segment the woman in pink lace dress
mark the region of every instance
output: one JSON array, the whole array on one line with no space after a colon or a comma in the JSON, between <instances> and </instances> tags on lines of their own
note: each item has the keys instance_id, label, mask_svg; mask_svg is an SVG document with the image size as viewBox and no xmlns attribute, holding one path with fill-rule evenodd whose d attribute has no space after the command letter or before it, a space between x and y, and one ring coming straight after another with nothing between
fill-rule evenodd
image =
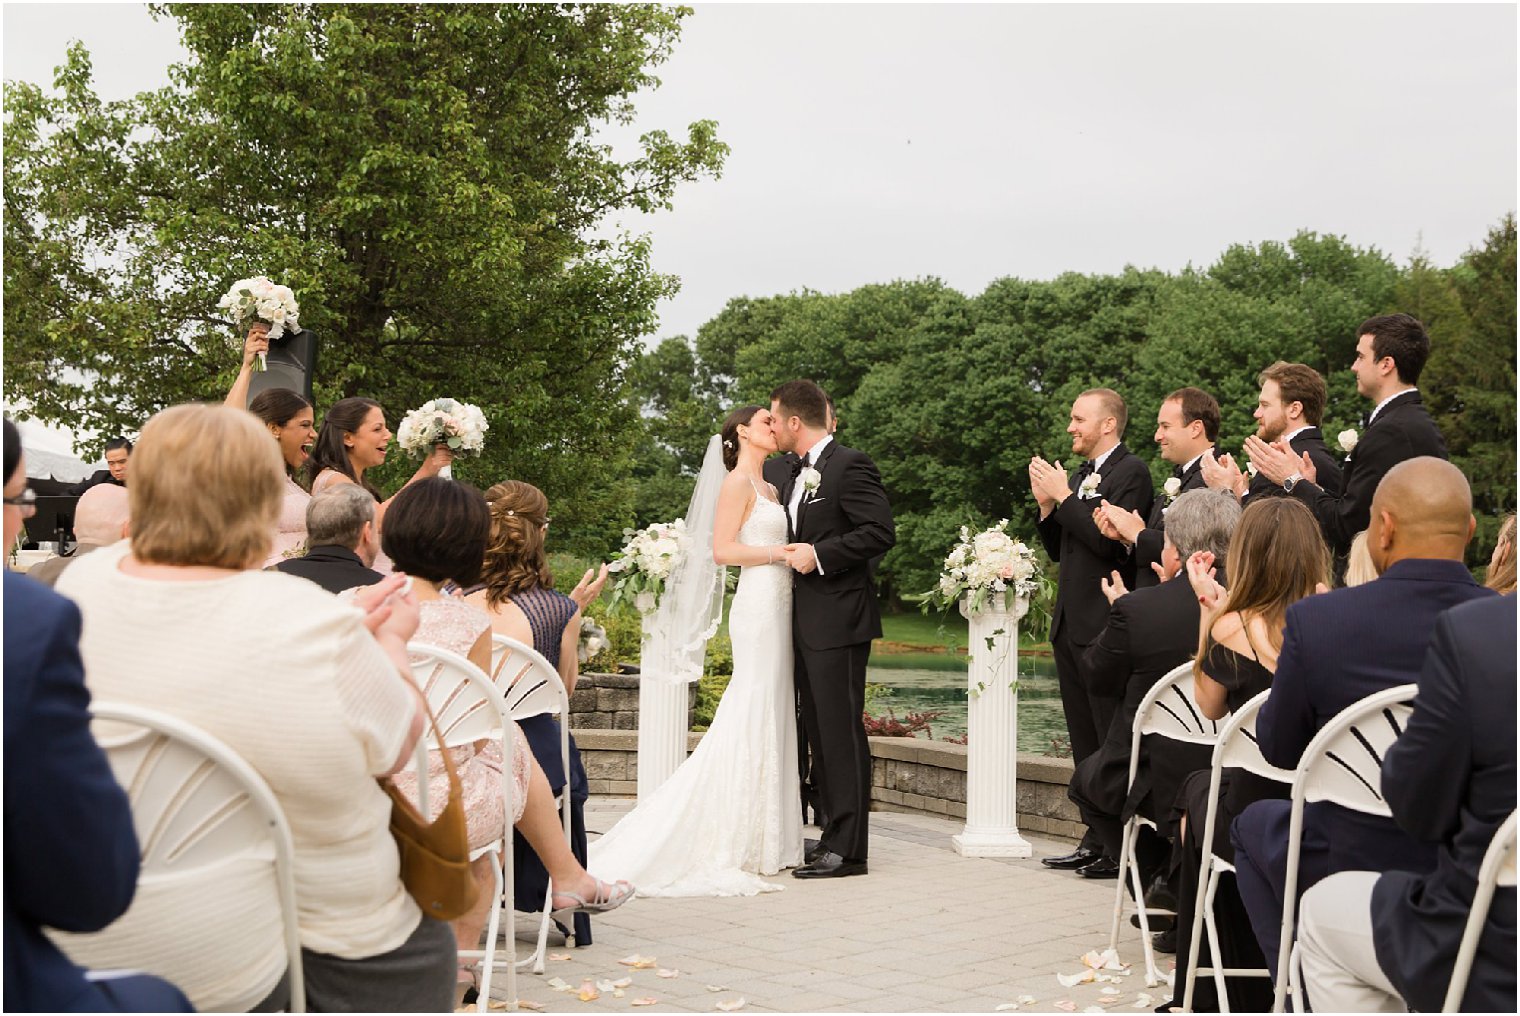
<instances>
[{"instance_id":1,"label":"woman in pink lace dress","mask_svg":"<svg viewBox=\"0 0 1520 1016\"><path fill-rule=\"evenodd\" d=\"M226 405L247 410L261 420L278 444L286 467L285 488L270 554L263 564L266 568L305 552L306 536L305 512L311 496L294 478L300 476L315 440L314 409L307 399L293 390L281 388L263 390L250 403L247 398L255 356L268 350L268 324L256 321L250 328L244 345L243 362L238 376L225 401Z\"/></svg>"},{"instance_id":2,"label":"woman in pink lace dress","mask_svg":"<svg viewBox=\"0 0 1520 1016\"><path fill-rule=\"evenodd\" d=\"M397 570L409 574L420 606L421 622L412 641L455 652L490 674L491 624L486 613L439 589L448 581L466 587L478 578L490 528L489 508L479 491L449 479L431 477L409 484L393 498L382 541ZM511 769L517 813L510 819L551 873L555 910L599 912L619 906L633 894L633 887L624 882L609 884L592 878L574 857L564 836L553 794L520 729L513 722ZM469 841L472 849L501 838L507 826L499 784L503 761L498 743L483 741L449 750L462 784ZM476 910L453 922L459 949L476 949L491 907L494 877L488 856L477 861L473 872L482 890ZM436 815L448 793L447 775L437 750L430 752L429 803ZM396 785L415 800L415 777L406 771L394 777ZM459 983L462 992L476 980L473 968L461 964Z\"/></svg>"}]
</instances>

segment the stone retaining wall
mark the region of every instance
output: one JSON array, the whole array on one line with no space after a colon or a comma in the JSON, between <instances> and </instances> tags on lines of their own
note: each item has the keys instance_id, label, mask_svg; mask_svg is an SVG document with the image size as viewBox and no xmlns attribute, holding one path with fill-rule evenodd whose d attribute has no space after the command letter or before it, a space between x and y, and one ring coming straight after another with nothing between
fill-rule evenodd
<instances>
[{"instance_id":1,"label":"stone retaining wall","mask_svg":"<svg viewBox=\"0 0 1520 1016\"><path fill-rule=\"evenodd\" d=\"M635 674L626 675L582 672L577 679L575 691L570 700L571 728L579 738L581 730L636 730L638 723L639 675ZM688 704L688 727L697 696L697 685L693 682L690 686Z\"/></svg>"},{"instance_id":2,"label":"stone retaining wall","mask_svg":"<svg viewBox=\"0 0 1520 1016\"><path fill-rule=\"evenodd\" d=\"M915 738L872 737L873 772L872 805L876 811L919 812L965 818L966 746ZM1078 813L1065 794L1073 769L1071 760L1021 753L1018 760L1018 820L1021 831L1078 840L1083 832ZM637 730L621 727L586 729L576 725L573 729L587 773L591 795L634 796L637 791ZM688 734L688 751L694 750L702 734ZM633 677L633 697L637 698L637 677Z\"/></svg>"}]
</instances>

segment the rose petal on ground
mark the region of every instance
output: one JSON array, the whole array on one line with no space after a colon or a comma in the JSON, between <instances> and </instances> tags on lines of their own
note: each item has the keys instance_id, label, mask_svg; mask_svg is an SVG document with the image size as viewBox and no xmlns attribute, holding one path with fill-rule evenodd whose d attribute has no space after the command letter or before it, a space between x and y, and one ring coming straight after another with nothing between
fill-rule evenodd
<instances>
[{"instance_id":1,"label":"rose petal on ground","mask_svg":"<svg viewBox=\"0 0 1520 1016\"><path fill-rule=\"evenodd\" d=\"M1076 1009L1076 1003L1068 999L1063 999L1053 1003L1053 1007L1062 1011L1069 1012L1074 1012Z\"/></svg>"},{"instance_id":2,"label":"rose petal on ground","mask_svg":"<svg viewBox=\"0 0 1520 1016\"><path fill-rule=\"evenodd\" d=\"M1020 1006L1016 1003L1004 1003L995 1007L995 1012L1001 1012L1018 1010Z\"/></svg>"},{"instance_id":3,"label":"rose petal on ground","mask_svg":"<svg viewBox=\"0 0 1520 1016\"><path fill-rule=\"evenodd\" d=\"M727 987L718 985L709 984L705 986L707 991L716 993L729 990Z\"/></svg>"},{"instance_id":4,"label":"rose petal on ground","mask_svg":"<svg viewBox=\"0 0 1520 1016\"><path fill-rule=\"evenodd\" d=\"M547 986L556 991L565 991L572 990L573 986L556 976L545 982Z\"/></svg>"},{"instance_id":5,"label":"rose petal on ground","mask_svg":"<svg viewBox=\"0 0 1520 1016\"><path fill-rule=\"evenodd\" d=\"M658 999L651 997L640 997L632 1000L629 1005L637 1007L654 1005L658 1003Z\"/></svg>"},{"instance_id":6,"label":"rose petal on ground","mask_svg":"<svg viewBox=\"0 0 1520 1016\"><path fill-rule=\"evenodd\" d=\"M600 998L600 994L596 988L590 980L583 981L578 991L577 996L581 1001L586 1002L592 1001Z\"/></svg>"},{"instance_id":7,"label":"rose petal on ground","mask_svg":"<svg viewBox=\"0 0 1520 1016\"><path fill-rule=\"evenodd\" d=\"M733 1012L742 1009L746 1004L746 999L742 997L731 1000L722 1000L716 1003L716 1010L727 1012Z\"/></svg>"},{"instance_id":8,"label":"rose petal on ground","mask_svg":"<svg viewBox=\"0 0 1520 1016\"><path fill-rule=\"evenodd\" d=\"M633 982L631 977L624 977L611 982L614 988L628 988Z\"/></svg>"},{"instance_id":9,"label":"rose petal on ground","mask_svg":"<svg viewBox=\"0 0 1520 1016\"><path fill-rule=\"evenodd\" d=\"M517 1004L519 1009L524 1010L540 1012L544 1010L543 1004L529 1000L519 999ZM495 1000L492 1000L492 1004L494 1008ZM505 1002L502 1007L505 1008Z\"/></svg>"},{"instance_id":10,"label":"rose petal on ground","mask_svg":"<svg viewBox=\"0 0 1520 1016\"><path fill-rule=\"evenodd\" d=\"M626 993L623 989L619 988L612 991L612 996L615 998L621 998L625 997Z\"/></svg>"},{"instance_id":11,"label":"rose petal on ground","mask_svg":"<svg viewBox=\"0 0 1520 1016\"><path fill-rule=\"evenodd\" d=\"M1083 1013L1102 1013L1106 1011L1102 1006L1090 1006L1083 1009Z\"/></svg>"},{"instance_id":12,"label":"rose petal on ground","mask_svg":"<svg viewBox=\"0 0 1520 1016\"><path fill-rule=\"evenodd\" d=\"M680 976L680 971L677 969L669 969L661 968L656 971L656 976L663 978L674 978Z\"/></svg>"},{"instance_id":13,"label":"rose petal on ground","mask_svg":"<svg viewBox=\"0 0 1520 1016\"><path fill-rule=\"evenodd\" d=\"M600 979L595 982L596 988L600 991L613 991L615 987L615 983L608 979Z\"/></svg>"},{"instance_id":14,"label":"rose petal on ground","mask_svg":"<svg viewBox=\"0 0 1520 1016\"><path fill-rule=\"evenodd\" d=\"M1074 974L1065 974L1057 973L1056 975L1059 982L1062 986L1068 988L1083 983L1088 983L1094 981L1094 972L1090 969Z\"/></svg>"},{"instance_id":15,"label":"rose petal on ground","mask_svg":"<svg viewBox=\"0 0 1520 1016\"><path fill-rule=\"evenodd\" d=\"M1155 1000L1150 994L1142 992L1137 997L1133 1007L1137 1009L1148 1009L1153 1007Z\"/></svg>"},{"instance_id":16,"label":"rose petal on ground","mask_svg":"<svg viewBox=\"0 0 1520 1016\"><path fill-rule=\"evenodd\" d=\"M549 960L559 962L572 960L571 954L559 953L551 953L547 956Z\"/></svg>"},{"instance_id":17,"label":"rose petal on ground","mask_svg":"<svg viewBox=\"0 0 1520 1016\"><path fill-rule=\"evenodd\" d=\"M1109 986L1111 987L1106 987L1101 990L1101 994L1106 995L1117 995L1121 993L1119 988Z\"/></svg>"},{"instance_id":18,"label":"rose petal on ground","mask_svg":"<svg viewBox=\"0 0 1520 1016\"><path fill-rule=\"evenodd\" d=\"M1026 1006L1035 1004L1037 1001L1036 997L1031 995L1026 994L1018 997L1018 1003Z\"/></svg>"},{"instance_id":19,"label":"rose petal on ground","mask_svg":"<svg viewBox=\"0 0 1520 1016\"><path fill-rule=\"evenodd\" d=\"M642 969L651 968L656 965L656 959L653 957L643 957L636 954L632 954L619 960L618 963L636 969Z\"/></svg>"}]
</instances>

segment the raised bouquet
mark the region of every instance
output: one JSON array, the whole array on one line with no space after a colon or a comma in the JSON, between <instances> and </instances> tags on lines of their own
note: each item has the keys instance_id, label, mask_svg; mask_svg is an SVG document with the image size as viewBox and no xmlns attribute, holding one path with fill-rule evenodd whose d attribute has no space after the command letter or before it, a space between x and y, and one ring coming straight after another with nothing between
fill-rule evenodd
<instances>
[{"instance_id":1,"label":"raised bouquet","mask_svg":"<svg viewBox=\"0 0 1520 1016\"><path fill-rule=\"evenodd\" d=\"M614 610L625 602L631 602L640 613L646 615L655 612L666 583L684 557L690 542L684 519L679 518L670 523L655 523L641 530L625 529L626 543L615 559L608 564L609 571L618 575L612 590L610 605Z\"/></svg>"},{"instance_id":2,"label":"raised bouquet","mask_svg":"<svg viewBox=\"0 0 1520 1016\"><path fill-rule=\"evenodd\" d=\"M403 450L417 457L425 457L436 445L444 444L456 455L479 455L483 447L488 424L481 409L446 397L428 401L422 406L407 413L400 423L397 432L397 440Z\"/></svg>"},{"instance_id":3,"label":"raised bouquet","mask_svg":"<svg viewBox=\"0 0 1520 1016\"><path fill-rule=\"evenodd\" d=\"M299 306L290 287L276 284L265 275L236 281L218 303L218 308L226 313L241 335L245 337L249 327L259 320L269 325L269 338L274 341L288 331L293 333L299 330ZM257 371L267 370L266 354L260 353L257 357Z\"/></svg>"},{"instance_id":4,"label":"raised bouquet","mask_svg":"<svg viewBox=\"0 0 1520 1016\"><path fill-rule=\"evenodd\" d=\"M943 610L964 599L971 613L983 609L992 594L1012 589L1018 596L1031 596L1038 588L1033 551L1023 543L1009 536L1006 531L1009 522L1005 519L984 531L972 536L968 527L961 527L960 540L945 560L943 572L936 587L925 595L926 602Z\"/></svg>"},{"instance_id":5,"label":"raised bouquet","mask_svg":"<svg viewBox=\"0 0 1520 1016\"><path fill-rule=\"evenodd\" d=\"M610 643L605 630L594 618L582 615L577 650L578 663L584 665L608 648Z\"/></svg>"}]
</instances>

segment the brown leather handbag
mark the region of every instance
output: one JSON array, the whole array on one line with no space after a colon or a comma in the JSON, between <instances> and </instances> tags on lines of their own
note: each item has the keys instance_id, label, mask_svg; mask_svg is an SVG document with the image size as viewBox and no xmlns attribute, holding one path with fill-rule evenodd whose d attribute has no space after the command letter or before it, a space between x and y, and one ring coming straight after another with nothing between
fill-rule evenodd
<instances>
[{"instance_id":1,"label":"brown leather handbag","mask_svg":"<svg viewBox=\"0 0 1520 1016\"><path fill-rule=\"evenodd\" d=\"M449 784L448 799L438 818L430 824L411 801L387 779L380 782L392 801L390 829L398 845L402 881L425 915L440 920L449 921L468 913L478 901L478 888L470 869L468 837L462 787L449 750L444 744L431 710L427 708L429 724L440 749ZM418 781L428 779L428 773L421 772Z\"/></svg>"}]
</instances>

